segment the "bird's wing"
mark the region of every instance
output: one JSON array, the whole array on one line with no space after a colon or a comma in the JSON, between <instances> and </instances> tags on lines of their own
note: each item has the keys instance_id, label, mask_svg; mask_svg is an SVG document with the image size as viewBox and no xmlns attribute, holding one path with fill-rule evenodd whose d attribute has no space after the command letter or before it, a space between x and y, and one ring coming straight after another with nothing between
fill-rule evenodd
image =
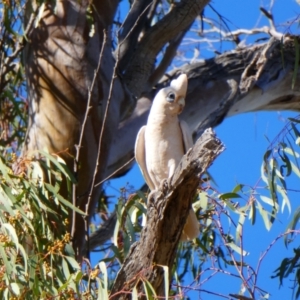
<instances>
[{"instance_id":1,"label":"bird's wing","mask_svg":"<svg viewBox=\"0 0 300 300\"><path fill-rule=\"evenodd\" d=\"M182 133L184 148L184 153L186 153L193 145L193 141L191 132L189 128L189 127L185 121L181 120L180 123L180 125Z\"/></svg>"},{"instance_id":2,"label":"bird's wing","mask_svg":"<svg viewBox=\"0 0 300 300\"><path fill-rule=\"evenodd\" d=\"M155 187L149 175L147 168L146 162L145 143L145 132L146 126L143 126L139 131L137 137L135 145L135 157L138 164L145 180L151 191L155 189Z\"/></svg>"}]
</instances>

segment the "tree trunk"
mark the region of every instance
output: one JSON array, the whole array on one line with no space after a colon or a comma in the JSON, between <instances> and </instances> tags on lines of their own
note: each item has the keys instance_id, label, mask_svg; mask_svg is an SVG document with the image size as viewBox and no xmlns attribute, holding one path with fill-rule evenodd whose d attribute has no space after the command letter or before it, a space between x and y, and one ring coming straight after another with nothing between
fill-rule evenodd
<instances>
[{"instance_id":1,"label":"tree trunk","mask_svg":"<svg viewBox=\"0 0 300 300\"><path fill-rule=\"evenodd\" d=\"M117 66L111 50L111 27L119 0L96 0L91 10L88 1L64 0L57 0L56 4L48 3L42 6L34 28L28 34L28 42L25 53L25 62L28 87L29 109L29 124L22 156L28 157L38 156L36 150L46 150L63 158L70 169L74 169L78 182L72 200L64 187L61 193L90 216L98 198L100 189L99 183L112 174L120 175L128 170L133 164L123 165L133 158L133 148L137 132L146 122L154 94L151 89L173 56L180 40L191 23L201 12L209 0L185 0L174 2L168 14L151 27L152 18L148 19L143 15L154 9L157 1L152 2L148 0L134 1L129 17L125 20L116 54ZM295 38L287 37L281 42L272 37L268 43L225 53L215 58L199 63L187 65L174 72L157 86L158 89L167 84L178 71L188 74L189 85L185 109L181 116L195 133L195 137L200 135L206 128L215 126L221 123L225 117L249 111L286 109L299 110L299 73L295 66ZM82 216L74 214L70 221L75 248L82 249L85 227ZM167 43L170 49L162 59L163 63L155 69L155 60L159 52ZM27 10L30 14L32 2L28 2ZM139 99L136 105L131 94ZM128 116L135 106L133 113ZM80 135L82 140L79 146ZM127 86L122 85L123 80ZM91 14L87 14L90 8ZM122 74L122 80L118 74Z\"/></svg>"},{"instance_id":2,"label":"tree trunk","mask_svg":"<svg viewBox=\"0 0 300 300\"><path fill-rule=\"evenodd\" d=\"M120 120L121 108L128 99L121 83L114 70L115 62L111 52L111 37L110 27L118 4L117 0L98 1L94 3L96 9L105 11L105 18L94 12L90 17L94 18L94 27L90 26L87 13L89 2L84 0L79 2L75 1L59 1L51 4L47 2L40 9L39 21L28 35L29 40L25 50L25 61L29 103L29 124L22 155L30 159L39 156L38 150L46 150L51 154L58 155L64 159L70 170L74 170L78 181L73 196L68 194L66 185L62 187L60 193L87 214L91 215L99 196L100 186L94 188L93 180L97 182L101 181L105 175L110 146ZM79 258L84 241L86 227L82 216L70 213L70 229L72 233L74 246ZM35 4L31 9L29 0L27 8L28 12L36 9ZM83 140L79 143L81 135Z\"/></svg>"},{"instance_id":3,"label":"tree trunk","mask_svg":"<svg viewBox=\"0 0 300 300\"><path fill-rule=\"evenodd\" d=\"M151 20L146 20L141 10L150 8L151 1L145 0L140 1L141 5L134 5L135 9L131 13L143 16L128 18L122 32L125 48L119 47L116 52L116 62L112 53L111 28L119 0L96 0L91 7L89 1L59 0L41 5L35 25L28 34L29 39L25 52L25 61L29 103L29 123L22 155L28 162L33 157L39 158L38 150L45 150L64 159L69 169L74 170L78 183L73 189L73 196L68 193L66 185L61 188L60 193L90 217L100 194L101 183L107 174L106 169L112 142L115 137L120 120L128 115L135 105L135 101L131 94L139 97L141 93L150 88L147 83L153 71L157 54L173 38L179 40L209 0L183 0L179 3L174 3L170 12L153 26L149 26ZM80 258L87 226L82 217L72 212L70 220L70 229L77 254ZM36 11L37 3L29 1L26 7L28 19L32 11ZM123 70L119 70L119 60L124 62L124 56L128 58ZM118 73L123 74L127 89L121 82ZM126 38L135 33L131 37L133 42L128 44ZM141 31L145 34L140 38Z\"/></svg>"}]
</instances>

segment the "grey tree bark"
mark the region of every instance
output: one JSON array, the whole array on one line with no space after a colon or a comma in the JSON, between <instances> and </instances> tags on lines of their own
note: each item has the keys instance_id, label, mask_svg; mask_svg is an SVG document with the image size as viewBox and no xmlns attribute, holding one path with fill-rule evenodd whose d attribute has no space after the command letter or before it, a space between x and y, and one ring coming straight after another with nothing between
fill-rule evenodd
<instances>
[{"instance_id":1,"label":"grey tree bark","mask_svg":"<svg viewBox=\"0 0 300 300\"><path fill-rule=\"evenodd\" d=\"M111 293L111 299L132 299L130 292L135 285L139 292L145 294L143 287L143 281L148 280L156 292L157 296L165 296L164 271L162 266L167 266L171 271L174 261L178 243L191 206L191 201L199 186L201 176L213 162L214 160L224 149L223 145L211 129L207 129L198 140L196 144L187 153L182 159L173 176L162 184L161 188L151 193L148 198L147 219L147 223L142 231L140 240L131 246L130 252L124 262L115 280Z\"/></svg>"},{"instance_id":2,"label":"grey tree bark","mask_svg":"<svg viewBox=\"0 0 300 300\"><path fill-rule=\"evenodd\" d=\"M194 133L195 140L206 128L218 126L227 117L252 111L275 110L287 110L300 111L300 73L297 69L295 61L296 53L295 40L300 38L291 36L285 38L282 42L275 38L271 38L268 43L231 51L202 62L186 65L168 75L159 84L157 89L169 83L176 74L182 72L188 74L189 82L185 108L180 117L186 121ZM119 175L126 173L133 165L134 148L135 138L141 126L146 124L149 111L151 107L151 100L154 96L155 90L146 97L140 98L131 116L120 124L118 131L114 138L110 153L106 177L112 174ZM114 221L106 224L96 233L91 237L92 249L100 245L104 241L109 240L113 231ZM131 159L131 163L127 164Z\"/></svg>"},{"instance_id":3,"label":"grey tree bark","mask_svg":"<svg viewBox=\"0 0 300 300\"><path fill-rule=\"evenodd\" d=\"M272 38L267 43L231 51L202 62L186 65L174 71L164 78L157 87L157 89L169 83L176 74L182 72L188 74L188 89L185 108L180 117L188 123L195 137L199 137L205 128L218 126L227 117L252 111L275 110L300 110L300 73L295 66L296 49L294 40L300 38L289 36L282 41ZM155 91L138 100L137 105L130 118L120 124L111 148L106 177L120 168L119 175L127 171L132 165L121 168L125 163L133 157L133 149L136 135L140 127L146 124L147 118ZM292 89L293 79L295 83Z\"/></svg>"},{"instance_id":4,"label":"grey tree bark","mask_svg":"<svg viewBox=\"0 0 300 300\"><path fill-rule=\"evenodd\" d=\"M134 141L139 128L146 123L154 93L151 87L159 81L175 54L180 41L193 21L201 12L210 0L184 0L174 3L169 13L152 27L151 23L158 1L136 0L120 32L120 43L113 54L111 48L111 28L119 0L98 0L93 2L92 24L86 13L89 8L90 1L65 0L45 4L36 25L29 34L25 60L29 100L29 126L23 152L24 156L30 157L35 151L47 148L49 152L63 156L70 169L74 169L74 158L80 149L80 156L75 161L75 172L79 181L72 199L64 189L63 195L91 216L103 181L112 174L118 175L123 174L131 167L132 163L123 167L133 156ZM281 41L271 38L268 43L235 50L200 63L190 64L172 72L157 85L157 90L167 84L179 71L188 74L189 84L185 110L181 116L189 125L197 138L206 128L218 125L227 117L240 113L263 110L299 110L300 90L298 64L295 60L296 54L295 37L286 37ZM196 176L189 174L193 167L184 174L188 190L171 180L172 190L162 190L149 208L149 219L157 220L157 224L150 223L151 233L144 232L140 243L134 247L118 276L112 294L124 289L124 282L143 270L154 285L159 294L163 294L161 269L153 268L153 263L172 266L178 239L187 215L189 204L179 200L183 191L192 195L196 187ZM86 227L82 218L73 214L70 221L74 245L80 258L85 242ZM151 255L141 267L134 265L134 259L146 255L150 237L158 236ZM171 242L159 231L171 219L175 223ZM170 46L159 66L155 67L155 58L164 46ZM196 164L198 173L209 165L214 157L213 153L203 164L198 163L199 152ZM179 216L168 204L172 198L177 198L176 207L184 212ZM162 205L162 215L158 221L155 208L162 203L163 198L166 206ZM158 260L157 249L170 249L168 254ZM78 147L83 124L86 124L81 145ZM128 288L135 284L134 279ZM98 61L101 67L97 71ZM107 233L110 228L104 227Z\"/></svg>"},{"instance_id":5,"label":"grey tree bark","mask_svg":"<svg viewBox=\"0 0 300 300\"><path fill-rule=\"evenodd\" d=\"M36 1L27 2L27 19L39 8L39 13L34 25L28 33L28 40L25 51L25 61L29 103L29 124L22 154L24 161L30 161L32 157L39 158L38 150L46 150L50 153L61 156L78 179L78 183L74 185L72 196L64 185L59 192L88 215L84 218L74 212L70 213L70 230L77 255L80 261L84 246L88 219L92 214L100 194L101 186L99 182L104 181L111 146L121 120L129 116L135 106L135 99L140 97L142 93L152 89L148 82L154 83L157 79L157 75L163 72L167 65L161 66L155 73L155 58L167 42L174 45L172 51L167 51L165 61L170 61L175 54L174 50L193 21L210 0L183 0L173 5L169 13L155 24L151 26L155 11L158 2L145 0L135 1L130 13L123 25L120 35L120 42L114 56L112 52L112 26L116 10L119 4L119 0L98 0L93 2L70 0L62 1L58 0L50 3L46 2L39 7Z\"/></svg>"}]
</instances>

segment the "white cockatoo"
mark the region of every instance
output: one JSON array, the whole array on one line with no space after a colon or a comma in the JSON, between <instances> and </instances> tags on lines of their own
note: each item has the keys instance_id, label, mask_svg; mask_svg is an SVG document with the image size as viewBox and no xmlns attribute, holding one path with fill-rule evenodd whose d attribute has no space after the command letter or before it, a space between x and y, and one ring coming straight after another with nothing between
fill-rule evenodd
<instances>
[{"instance_id":1,"label":"white cockatoo","mask_svg":"<svg viewBox=\"0 0 300 300\"><path fill-rule=\"evenodd\" d=\"M182 111L185 105L185 99L188 81L186 74L181 74L178 78L171 81L170 87L163 88L159 91L154 99L148 119L147 124L141 128L137 136L135 147L135 158L148 185L151 191L158 189L162 182L166 179L171 177L174 173L176 168L183 156L193 144L192 136L188 126L184 121L179 121L178 116ZM198 236L199 232L199 224L193 209L190 209L189 215L182 233L181 240L191 240Z\"/></svg>"}]
</instances>

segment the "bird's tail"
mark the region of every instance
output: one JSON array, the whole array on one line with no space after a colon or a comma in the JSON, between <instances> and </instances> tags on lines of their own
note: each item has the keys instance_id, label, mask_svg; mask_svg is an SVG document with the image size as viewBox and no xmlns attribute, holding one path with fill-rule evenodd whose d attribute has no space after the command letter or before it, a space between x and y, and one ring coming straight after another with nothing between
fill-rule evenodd
<instances>
[{"instance_id":1,"label":"bird's tail","mask_svg":"<svg viewBox=\"0 0 300 300\"><path fill-rule=\"evenodd\" d=\"M196 215L193 209L191 208L186 222L180 239L182 241L188 241L192 240L198 236L200 232L199 231L199 223L197 219Z\"/></svg>"}]
</instances>

